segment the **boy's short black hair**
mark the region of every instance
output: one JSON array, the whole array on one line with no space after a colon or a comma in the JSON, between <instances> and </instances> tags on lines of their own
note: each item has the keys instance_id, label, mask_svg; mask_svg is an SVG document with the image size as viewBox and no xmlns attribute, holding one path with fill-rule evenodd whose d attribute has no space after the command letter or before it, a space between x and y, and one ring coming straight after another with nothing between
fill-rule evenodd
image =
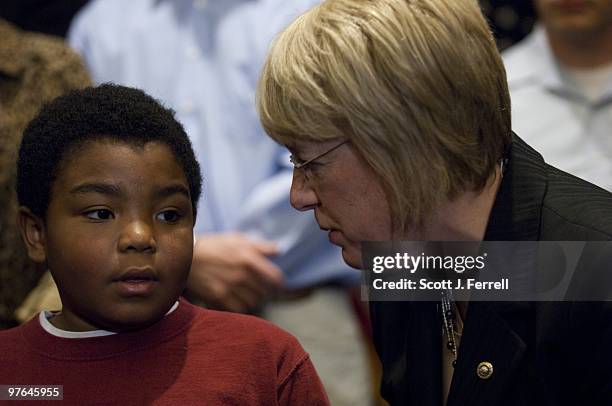
<instances>
[{"instance_id":1,"label":"boy's short black hair","mask_svg":"<svg viewBox=\"0 0 612 406\"><path fill-rule=\"evenodd\" d=\"M27 207L35 214L44 219L50 202L52 186L61 164L85 142L100 140L111 140L138 146L154 141L167 145L170 149L184 172L189 185L192 204L195 216L202 186L200 168L188 137L183 127L175 118L173 110L163 107L157 100L137 89L111 84L103 85L76 90L57 98L45 105L24 131L17 163L17 182L16 186L19 204Z\"/></svg>"}]
</instances>

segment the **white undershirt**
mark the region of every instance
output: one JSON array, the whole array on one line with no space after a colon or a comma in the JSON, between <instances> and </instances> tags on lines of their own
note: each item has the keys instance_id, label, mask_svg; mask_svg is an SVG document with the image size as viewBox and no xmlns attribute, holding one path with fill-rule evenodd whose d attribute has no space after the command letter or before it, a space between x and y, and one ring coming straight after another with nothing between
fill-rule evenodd
<instances>
[{"instance_id":1,"label":"white undershirt","mask_svg":"<svg viewBox=\"0 0 612 406\"><path fill-rule=\"evenodd\" d=\"M82 331L83 332L68 331L57 328L48 320L61 312L53 312L45 310L39 314L39 321L42 328L48 333L57 337L74 339L83 338L87 338L107 336L117 334L116 332L104 330ZM177 300L166 314L166 316L176 310L179 304Z\"/></svg>"}]
</instances>

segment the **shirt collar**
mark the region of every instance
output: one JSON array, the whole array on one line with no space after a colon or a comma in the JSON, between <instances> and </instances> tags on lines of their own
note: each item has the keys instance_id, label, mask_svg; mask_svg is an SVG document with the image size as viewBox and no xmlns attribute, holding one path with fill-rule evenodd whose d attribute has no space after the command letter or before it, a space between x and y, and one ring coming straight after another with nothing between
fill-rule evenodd
<instances>
[{"instance_id":1,"label":"shirt collar","mask_svg":"<svg viewBox=\"0 0 612 406\"><path fill-rule=\"evenodd\" d=\"M572 97L582 97L563 80L561 71L562 67L555 57L549 44L546 32L541 24L536 24L532 32L525 41L525 45L529 50L529 65L536 68L527 68L518 75L518 79L529 79L534 80L540 83L551 92ZM604 99L609 100L612 98L612 77L607 85L607 90Z\"/></svg>"},{"instance_id":2,"label":"shirt collar","mask_svg":"<svg viewBox=\"0 0 612 406\"><path fill-rule=\"evenodd\" d=\"M537 78L544 86L552 91L565 92L568 90L562 79L560 66L553 54L548 42L545 30L540 24L535 26L533 34L529 39L529 45L532 49L531 56L534 60L534 65L538 67L534 72Z\"/></svg>"},{"instance_id":3,"label":"shirt collar","mask_svg":"<svg viewBox=\"0 0 612 406\"><path fill-rule=\"evenodd\" d=\"M57 337L73 339L85 338L100 337L118 334L112 331L102 330L85 331L79 332L63 330L56 327L48 320L58 312L42 311L39 316L39 321L42 328L48 333ZM179 305L179 301L176 301L170 309L165 315L166 316L175 311Z\"/></svg>"}]
</instances>

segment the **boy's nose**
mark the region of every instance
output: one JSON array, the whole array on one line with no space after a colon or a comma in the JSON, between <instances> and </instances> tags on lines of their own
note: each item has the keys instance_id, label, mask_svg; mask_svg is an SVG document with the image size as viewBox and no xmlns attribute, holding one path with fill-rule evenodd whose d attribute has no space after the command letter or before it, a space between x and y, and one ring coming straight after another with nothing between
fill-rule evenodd
<instances>
[{"instance_id":1,"label":"boy's nose","mask_svg":"<svg viewBox=\"0 0 612 406\"><path fill-rule=\"evenodd\" d=\"M290 200L291 204L296 210L303 211L314 209L318 204L318 199L315 192L308 184L308 183L302 175L298 173L300 169L295 169L293 173L293 177L290 192Z\"/></svg>"},{"instance_id":2,"label":"boy's nose","mask_svg":"<svg viewBox=\"0 0 612 406\"><path fill-rule=\"evenodd\" d=\"M123 252L131 251L144 252L156 252L156 243L151 225L141 220L135 220L128 223L124 228L119 239L119 250Z\"/></svg>"}]
</instances>

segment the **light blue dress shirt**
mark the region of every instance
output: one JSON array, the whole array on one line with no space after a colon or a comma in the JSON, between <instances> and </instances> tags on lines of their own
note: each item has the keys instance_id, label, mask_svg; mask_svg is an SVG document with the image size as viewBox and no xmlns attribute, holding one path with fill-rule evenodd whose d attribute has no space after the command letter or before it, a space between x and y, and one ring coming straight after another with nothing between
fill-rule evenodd
<instances>
[{"instance_id":1,"label":"light blue dress shirt","mask_svg":"<svg viewBox=\"0 0 612 406\"><path fill-rule=\"evenodd\" d=\"M199 206L196 233L235 231L277 242L282 253L273 259L284 271L288 288L301 288L332 280L347 283L356 283L360 274L344 265L338 248L331 245L315 222L311 213L299 213L290 206L288 197L292 174L287 152L266 136L257 117L255 106L256 85L270 42L292 19L318 2L313 0L96 0L90 3L76 16L68 35L70 44L82 55L96 82L113 82L143 89L177 112L177 117L190 137L204 176L203 196Z\"/></svg>"},{"instance_id":2,"label":"light blue dress shirt","mask_svg":"<svg viewBox=\"0 0 612 406\"><path fill-rule=\"evenodd\" d=\"M557 61L551 50L543 27L537 25L533 32L518 44L508 49L503 55L512 103L512 127L517 134L542 154L547 163L606 189L612 191L612 65L587 72L586 77L597 75L600 89L596 98L592 99L571 80L571 73Z\"/></svg>"}]
</instances>

